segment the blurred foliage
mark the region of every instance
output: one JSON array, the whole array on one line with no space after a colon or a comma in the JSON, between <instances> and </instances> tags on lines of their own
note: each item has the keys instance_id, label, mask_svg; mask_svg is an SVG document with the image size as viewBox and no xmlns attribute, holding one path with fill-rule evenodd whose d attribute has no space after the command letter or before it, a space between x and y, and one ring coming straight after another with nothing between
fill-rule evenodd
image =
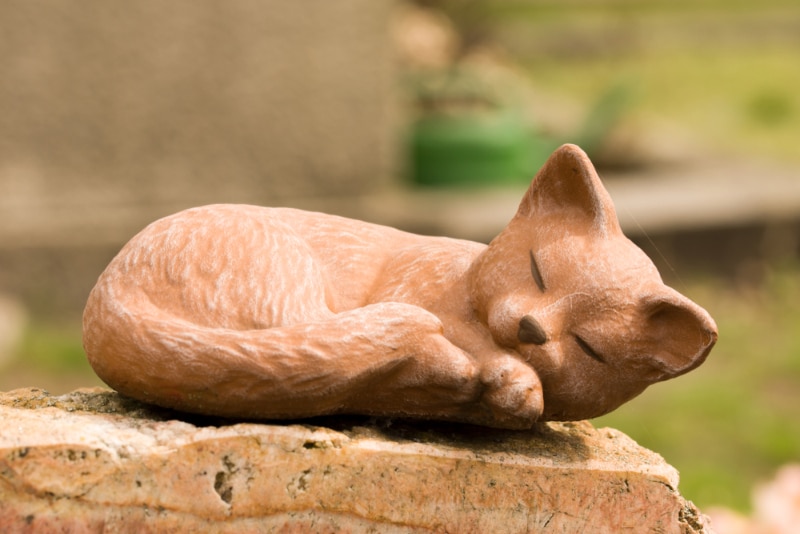
<instances>
[{"instance_id":1,"label":"blurred foliage","mask_svg":"<svg viewBox=\"0 0 800 534\"><path fill-rule=\"evenodd\" d=\"M794 112L794 103L787 93L778 89L772 90L764 90L754 95L747 103L747 110L752 120L756 123L766 126L778 126L782 123L790 121Z\"/></svg>"},{"instance_id":2,"label":"blurred foliage","mask_svg":"<svg viewBox=\"0 0 800 534\"><path fill-rule=\"evenodd\" d=\"M800 85L800 52L780 50L768 52L758 49L731 55L723 52L682 50L667 52L649 62L634 58L614 60L588 61L567 69L559 62L543 61L528 65L536 71L536 83L587 102L622 78L636 81L638 104L631 114L632 120L642 125L661 120L669 120L692 132L691 137L708 145L757 156L762 155L796 163L800 160L800 153L797 149L800 129L800 93L797 89Z\"/></svg>"},{"instance_id":3,"label":"blurred foliage","mask_svg":"<svg viewBox=\"0 0 800 534\"><path fill-rule=\"evenodd\" d=\"M26 366L46 368L52 372L57 373L83 370L87 364L80 337L79 326L74 324L64 325L53 325L39 324L31 326L27 329L19 349L20 357Z\"/></svg>"},{"instance_id":4,"label":"blurred foliage","mask_svg":"<svg viewBox=\"0 0 800 534\"><path fill-rule=\"evenodd\" d=\"M654 120L667 120L681 125L708 146L800 162L797 146L800 129L800 98L800 50L796 37L800 31L800 3L788 0L700 0L696 1L596 0L551 1L547 0L504 0L460 2L454 0L424 1L446 11L468 37L464 46L477 46L488 41L500 43L518 63L523 64L535 85L552 93L571 97L587 110L605 93L624 82L636 90L636 108L626 115L629 122L647 130Z\"/></svg>"},{"instance_id":5,"label":"blurred foliage","mask_svg":"<svg viewBox=\"0 0 800 534\"><path fill-rule=\"evenodd\" d=\"M692 283L680 289L708 309L718 323L720 340L705 364L695 371L674 381L653 386L640 397L611 414L594 421L595 426L612 426L625 432L641 444L662 454L681 473L680 492L701 507L724 505L744 510L749 508L751 490L756 483L767 480L781 464L800 461L800 331L800 267L771 270L760 288L726 288L718 279Z\"/></svg>"},{"instance_id":6,"label":"blurred foliage","mask_svg":"<svg viewBox=\"0 0 800 534\"><path fill-rule=\"evenodd\" d=\"M599 151L607 135L624 119L625 115L632 106L635 99L633 85L621 81L613 84L602 92L596 102L591 106L582 126L572 141L578 144L591 156Z\"/></svg>"},{"instance_id":7,"label":"blurred foliage","mask_svg":"<svg viewBox=\"0 0 800 534\"><path fill-rule=\"evenodd\" d=\"M61 323L34 321L27 327L13 358L0 371L0 390L9 390L24 387L40 387L56 394L65 393L75 388L103 385L92 370L86 358L82 345L80 321Z\"/></svg>"}]
</instances>

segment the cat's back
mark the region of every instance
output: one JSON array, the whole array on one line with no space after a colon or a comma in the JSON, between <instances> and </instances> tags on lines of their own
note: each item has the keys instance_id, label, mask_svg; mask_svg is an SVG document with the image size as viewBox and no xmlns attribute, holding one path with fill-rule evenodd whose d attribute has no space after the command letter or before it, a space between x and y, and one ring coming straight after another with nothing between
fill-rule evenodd
<instances>
[{"instance_id":1,"label":"cat's back","mask_svg":"<svg viewBox=\"0 0 800 534\"><path fill-rule=\"evenodd\" d=\"M306 298L303 292L326 293L329 305L337 311L363 305L374 282L389 259L400 249L424 238L391 228L337 216L295 209L232 204L217 204L188 209L155 221L142 230L126 244L100 277L95 292L106 296L139 293L162 309L172 309L183 314L222 306L227 302L248 302L266 292L273 296L293 293L296 298Z\"/></svg>"},{"instance_id":2,"label":"cat's back","mask_svg":"<svg viewBox=\"0 0 800 534\"><path fill-rule=\"evenodd\" d=\"M130 270L139 268L155 269L192 264L208 268L215 260L231 260L233 255L245 255L255 245L261 246L270 235L291 233L291 217L282 214L280 209L245 205L217 204L188 209L159 219L151 223L132 238L121 250L110 266Z\"/></svg>"},{"instance_id":3,"label":"cat's back","mask_svg":"<svg viewBox=\"0 0 800 534\"><path fill-rule=\"evenodd\" d=\"M296 240L298 245L308 246L313 249L355 246L363 248L379 247L388 239L394 242L403 242L415 239L413 235L392 228L329 214L279 207L265 207L241 204L215 204L188 209L162 218L150 224L130 240L120 252L120 257L134 262L141 257L153 258L158 257L174 262L185 256L199 258L216 249L224 249L227 256L237 249L244 253L243 246L252 251L262 250L273 242L282 242L288 239Z\"/></svg>"}]
</instances>

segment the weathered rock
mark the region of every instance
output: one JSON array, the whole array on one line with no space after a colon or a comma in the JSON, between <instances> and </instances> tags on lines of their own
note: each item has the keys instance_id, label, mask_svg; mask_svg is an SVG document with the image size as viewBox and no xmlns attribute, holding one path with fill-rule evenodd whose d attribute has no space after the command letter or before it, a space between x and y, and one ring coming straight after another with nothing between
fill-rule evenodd
<instances>
[{"instance_id":1,"label":"weathered rock","mask_svg":"<svg viewBox=\"0 0 800 534\"><path fill-rule=\"evenodd\" d=\"M365 418L327 418L295 424L234 424L150 408L105 389L85 389L57 397L36 388L0 394L0 532L520 532L704 532L703 516L677 493L678 474L659 455L642 448L617 430L593 428L589 423L547 423L525 433L436 423L375 421Z\"/></svg>"}]
</instances>

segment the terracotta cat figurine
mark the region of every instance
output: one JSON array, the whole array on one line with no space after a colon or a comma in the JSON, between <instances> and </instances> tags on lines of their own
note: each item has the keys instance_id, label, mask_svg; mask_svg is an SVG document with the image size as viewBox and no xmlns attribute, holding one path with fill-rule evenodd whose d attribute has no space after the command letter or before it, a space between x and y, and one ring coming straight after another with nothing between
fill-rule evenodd
<instances>
[{"instance_id":1,"label":"terracotta cat figurine","mask_svg":"<svg viewBox=\"0 0 800 534\"><path fill-rule=\"evenodd\" d=\"M565 145L556 151L537 174L510 223L488 246L469 241L409 234L396 229L320 213L242 205L216 205L190 209L152 223L130 241L103 272L88 299L84 315L84 347L96 374L120 393L150 403L189 412L243 418L299 418L324 414L347 413L453 420L504 428L529 428L535 421L585 419L605 414L643 391L648 385L685 373L701 364L718 338L715 323L706 311L665 285L645 254L622 235L613 205L586 155L577 146Z\"/></svg>"}]
</instances>

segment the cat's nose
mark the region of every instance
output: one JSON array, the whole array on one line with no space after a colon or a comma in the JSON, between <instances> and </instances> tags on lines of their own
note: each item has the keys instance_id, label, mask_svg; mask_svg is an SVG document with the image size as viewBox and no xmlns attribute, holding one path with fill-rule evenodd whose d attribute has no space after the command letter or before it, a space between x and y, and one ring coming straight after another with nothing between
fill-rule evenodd
<instances>
[{"instance_id":1,"label":"cat's nose","mask_svg":"<svg viewBox=\"0 0 800 534\"><path fill-rule=\"evenodd\" d=\"M547 336L545 331L535 318L529 315L526 315L520 320L518 334L518 338L521 343L530 343L538 345L544 344L547 340Z\"/></svg>"}]
</instances>

